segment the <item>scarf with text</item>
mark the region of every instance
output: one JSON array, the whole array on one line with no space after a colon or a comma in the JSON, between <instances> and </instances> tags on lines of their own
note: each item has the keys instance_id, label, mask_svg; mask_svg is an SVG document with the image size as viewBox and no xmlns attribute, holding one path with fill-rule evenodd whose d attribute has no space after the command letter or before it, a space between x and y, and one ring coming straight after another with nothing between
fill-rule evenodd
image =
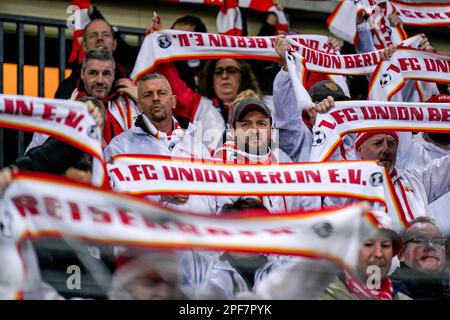
<instances>
[{"instance_id":1,"label":"scarf with text","mask_svg":"<svg viewBox=\"0 0 450 320\"><path fill-rule=\"evenodd\" d=\"M225 163L244 164L266 164L277 163L277 160L275 156L269 148L266 154L260 155L253 154L243 151L239 149L235 142L231 141L228 141L216 150L213 156L214 160L221 161Z\"/></svg>"},{"instance_id":2,"label":"scarf with text","mask_svg":"<svg viewBox=\"0 0 450 320\"><path fill-rule=\"evenodd\" d=\"M255 196L288 196L292 195L315 196L328 196L367 200L387 206L384 182L385 169L371 161L365 161L352 163L347 161L328 163L274 163L266 165L260 164L229 164L199 159L178 158L163 156L129 155L119 155L112 158L112 163L108 165L108 169L111 185L114 190L140 196L167 194L172 195L186 194L201 195L232 196L236 195ZM373 182L374 177L381 177L379 181Z\"/></svg>"},{"instance_id":3,"label":"scarf with text","mask_svg":"<svg viewBox=\"0 0 450 320\"><path fill-rule=\"evenodd\" d=\"M435 82L447 84L450 84L450 55L436 53L410 48L399 47L389 61L381 61L373 73L369 85L369 100L403 101L414 102L414 100L425 101L434 95L439 93ZM434 82L416 81L415 85L418 95L415 99L411 94L404 98L402 90L405 86L405 80L414 80L425 80Z\"/></svg>"},{"instance_id":4,"label":"scarf with text","mask_svg":"<svg viewBox=\"0 0 450 320\"><path fill-rule=\"evenodd\" d=\"M327 19L327 23L331 32L348 42L355 44L357 43L357 39L356 16L362 12L368 17L367 22L373 34L374 45L379 49L384 48L394 43L397 44L408 37L400 25L395 28L391 27L388 18L396 10L388 0L342 0L336 7Z\"/></svg>"},{"instance_id":5,"label":"scarf with text","mask_svg":"<svg viewBox=\"0 0 450 320\"><path fill-rule=\"evenodd\" d=\"M23 297L23 291L30 290L28 280L33 277L23 257L30 254L22 244L27 241L50 237L62 237L67 239L108 245L137 246L141 248L164 248L212 250L304 256L310 258L324 258L334 262L345 268L355 268L358 260L358 251L362 242L375 234L377 222L375 218L366 212L365 206L359 204L335 210L287 213L283 215L270 215L256 211L223 216L212 216L198 215L169 210L145 200L40 175L16 175L4 194L0 210L0 220L4 226L0 233L0 244L3 252L8 252L8 259L4 259L0 267L0 299L11 299Z\"/></svg>"},{"instance_id":6,"label":"scarf with text","mask_svg":"<svg viewBox=\"0 0 450 320\"><path fill-rule=\"evenodd\" d=\"M442 26L446 26L450 25L450 3L434 3L430 2L424 3L409 3L397 0L390 0L390 2L395 8L400 17L405 25L416 26L427 26L431 27Z\"/></svg>"},{"instance_id":7,"label":"scarf with text","mask_svg":"<svg viewBox=\"0 0 450 320\"><path fill-rule=\"evenodd\" d=\"M392 131L414 131L437 132L450 132L450 103L417 103L395 102L373 101L344 101L340 102L336 102L334 107L327 114L317 114L316 123L313 129L313 140L310 161L327 161L333 153L342 142L342 137L349 133L364 132L368 131L373 132L389 130Z\"/></svg>"},{"instance_id":8,"label":"scarf with text","mask_svg":"<svg viewBox=\"0 0 450 320\"><path fill-rule=\"evenodd\" d=\"M93 183L98 186L104 186L106 182L106 174L103 158L101 136L100 128L96 125L95 121L88 112L85 103L68 100L52 99L48 99L33 97L10 95L0 95L0 126L13 129L47 134L72 145L93 156L96 163L102 167L101 173Z\"/></svg>"},{"instance_id":9,"label":"scarf with text","mask_svg":"<svg viewBox=\"0 0 450 320\"><path fill-rule=\"evenodd\" d=\"M178 60L201 59L222 59L226 58L237 59L258 59L276 61L280 59L274 48L275 37L241 37L204 33L186 32L174 30L164 30L166 31L155 32L145 38L137 58L131 77L136 82L145 74L154 70L159 63L171 62ZM305 58L305 65L308 71L330 74L345 75L362 75L372 73L380 61L381 50L360 54L341 55L335 54L327 42L327 37L315 35L292 35L287 37L292 49ZM407 45L412 41L417 41L415 36L404 41L403 45ZM429 53L438 60L442 55ZM411 66L405 65L406 70ZM425 78L429 74L425 72Z\"/></svg>"},{"instance_id":10,"label":"scarf with text","mask_svg":"<svg viewBox=\"0 0 450 320\"><path fill-rule=\"evenodd\" d=\"M73 63L76 59L78 64L82 63L85 54L81 46L85 26L90 22L89 11L91 5L90 0L72 0L72 6L68 7L72 10L72 14L67 20L67 24L68 28L74 30L73 36L72 49L69 59L69 63Z\"/></svg>"}]
</instances>

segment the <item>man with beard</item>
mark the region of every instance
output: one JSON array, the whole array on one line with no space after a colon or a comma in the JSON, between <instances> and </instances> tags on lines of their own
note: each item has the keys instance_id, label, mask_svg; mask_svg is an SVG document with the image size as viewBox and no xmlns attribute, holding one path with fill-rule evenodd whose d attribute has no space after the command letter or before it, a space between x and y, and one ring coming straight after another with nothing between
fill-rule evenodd
<instances>
[{"instance_id":1,"label":"man with beard","mask_svg":"<svg viewBox=\"0 0 450 320\"><path fill-rule=\"evenodd\" d=\"M106 118L103 131L103 137L106 143L110 142L112 138L127 129L131 128L135 120L140 112L134 101L126 94L119 92L117 87L114 83L115 63L114 58L108 50L103 48L95 48L87 52L82 64L81 73L81 78L78 82L77 87L72 94L71 99L76 100L85 96L91 96L101 101L106 109ZM27 151L44 143L48 137L47 135L35 133L31 142L27 148Z\"/></svg>"},{"instance_id":2,"label":"man with beard","mask_svg":"<svg viewBox=\"0 0 450 320\"><path fill-rule=\"evenodd\" d=\"M413 221L409 227L402 234L402 238L403 246L399 254L400 265L391 276L394 284L394 290L398 292L402 292L414 299L450 299L449 273L445 272L446 256L446 240L431 218L425 217L419 217Z\"/></svg>"},{"instance_id":3,"label":"man with beard","mask_svg":"<svg viewBox=\"0 0 450 320\"><path fill-rule=\"evenodd\" d=\"M194 128L189 122L185 129L173 116L173 111L176 106L177 97L172 92L170 84L163 75L156 73L151 73L143 76L138 83L138 101L143 113L138 116L133 127L114 138L104 151L105 160L109 161L113 156L121 154L135 154L158 155L204 159L209 159L210 155L205 146L192 136ZM156 202L185 211L209 213L215 213L216 209L215 197L207 196L194 196L178 195L176 196L149 196L148 198Z\"/></svg>"},{"instance_id":4,"label":"man with beard","mask_svg":"<svg viewBox=\"0 0 450 320\"><path fill-rule=\"evenodd\" d=\"M272 146L272 118L270 110L264 102L260 99L256 93L250 90L246 90L239 94L234 103L230 121L231 134L228 141L215 152L214 158L228 163L237 164L250 164L273 165L292 162L288 155L278 148ZM306 209L312 209L320 207L320 197L272 196L260 196L259 199L264 206L271 212L282 212L289 211L301 208ZM233 202L238 197L218 197L218 201L219 207L225 203Z\"/></svg>"},{"instance_id":5,"label":"man with beard","mask_svg":"<svg viewBox=\"0 0 450 320\"><path fill-rule=\"evenodd\" d=\"M394 199L395 197L400 207L400 225L409 225L416 217L423 216L427 216L429 211L428 205L445 194L450 191L450 176L448 172L450 168L450 155L430 161L427 165L404 170L396 168L397 150L399 139L397 133L393 131L385 131L382 130L374 132L362 132L357 135L355 141L355 151L361 160L375 160L380 162L388 171L391 177L395 192Z\"/></svg>"}]
</instances>

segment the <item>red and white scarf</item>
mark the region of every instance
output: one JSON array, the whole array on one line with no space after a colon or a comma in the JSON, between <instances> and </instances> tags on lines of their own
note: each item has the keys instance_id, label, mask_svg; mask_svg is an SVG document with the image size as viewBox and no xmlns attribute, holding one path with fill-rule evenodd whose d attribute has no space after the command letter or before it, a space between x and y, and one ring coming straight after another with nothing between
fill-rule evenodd
<instances>
[{"instance_id":1,"label":"red and white scarf","mask_svg":"<svg viewBox=\"0 0 450 320\"><path fill-rule=\"evenodd\" d=\"M344 281L345 285L351 294L355 297L360 300L394 300L393 292L393 288L392 281L387 277L384 278L382 282L379 290L375 290L369 289L363 284L354 276L346 270L344 272Z\"/></svg>"},{"instance_id":2,"label":"red and white scarf","mask_svg":"<svg viewBox=\"0 0 450 320\"><path fill-rule=\"evenodd\" d=\"M215 162L200 159L180 158L162 156L128 155L124 154L112 157L112 163L108 165L109 177L114 190L140 196L167 194L188 194L226 196L283 196L290 195L342 197L366 200L379 203L384 206L390 206L386 203L384 183L371 183L375 176L385 177L385 170L374 162L370 161L349 162L305 163L238 164Z\"/></svg>"},{"instance_id":3,"label":"red and white scarf","mask_svg":"<svg viewBox=\"0 0 450 320\"><path fill-rule=\"evenodd\" d=\"M391 13L396 12L405 25L420 26L446 26L450 25L450 4L446 3L410 3L394 0L342 0L336 7L330 15L327 21L330 31L348 42L356 44L357 37L356 22L356 17L359 12L364 11L369 18L368 22L374 36L375 45L379 48L386 47L392 43L398 43L407 37L406 33L403 28L399 26L392 28L389 23L388 18Z\"/></svg>"},{"instance_id":4,"label":"red and white scarf","mask_svg":"<svg viewBox=\"0 0 450 320\"><path fill-rule=\"evenodd\" d=\"M215 151L213 158L218 161L223 161L224 163L243 164L266 164L266 165L278 162L275 156L269 148L267 153L263 155L257 155L246 152L239 149L236 144L232 141L228 141Z\"/></svg>"},{"instance_id":5,"label":"red and white scarf","mask_svg":"<svg viewBox=\"0 0 450 320\"><path fill-rule=\"evenodd\" d=\"M390 3L395 7L397 12L405 25L418 26L427 26L431 27L442 26L446 26L450 25L450 3L434 3L430 2L424 3L417 3L405 2L397 0L390 0Z\"/></svg>"},{"instance_id":6,"label":"red and white scarf","mask_svg":"<svg viewBox=\"0 0 450 320\"><path fill-rule=\"evenodd\" d=\"M178 142L181 137L185 134L185 130L183 130L178 122L175 118L172 118L173 123L172 128L173 126L173 130L169 133L166 133L157 129L149 119L144 115L142 115L143 120L145 125L149 131L150 134L160 141L167 141Z\"/></svg>"},{"instance_id":7,"label":"red and white scarf","mask_svg":"<svg viewBox=\"0 0 450 320\"><path fill-rule=\"evenodd\" d=\"M240 10L238 4L238 0L223 0L222 4L217 17L217 33L222 34L236 36L241 36L243 29L243 24Z\"/></svg>"},{"instance_id":8,"label":"red and white scarf","mask_svg":"<svg viewBox=\"0 0 450 320\"><path fill-rule=\"evenodd\" d=\"M69 29L74 29L72 46L72 50L69 59L69 63L74 62L78 58L77 63L81 64L84 58L84 52L82 49L81 45L83 34L84 29L89 22L90 22L89 11L91 5L90 0L72 0L72 6L68 7L72 9L73 15L66 21L68 21L67 25ZM71 21L72 23L68 22Z\"/></svg>"},{"instance_id":9,"label":"red and white scarf","mask_svg":"<svg viewBox=\"0 0 450 320\"><path fill-rule=\"evenodd\" d=\"M342 137L349 133L363 132L368 131L372 132L389 130L394 131L405 131L444 132L450 131L450 103L416 103L396 102L374 101L343 101L335 103L335 107L325 114L317 114L316 123L313 129L313 142L311 152L311 161L327 161L335 150L342 142Z\"/></svg>"},{"instance_id":10,"label":"red and white scarf","mask_svg":"<svg viewBox=\"0 0 450 320\"><path fill-rule=\"evenodd\" d=\"M239 7L246 8L262 12L272 12L276 15L278 20L276 28L277 34L281 31L288 32L288 22L283 10L278 9L274 4L272 0L166 0L167 2L184 3L192 3L212 5L217 5L221 6L217 21L217 25L218 33L241 35L242 29L242 22L240 15ZM228 9L233 9L230 11L226 10Z\"/></svg>"},{"instance_id":11,"label":"red and white scarf","mask_svg":"<svg viewBox=\"0 0 450 320\"><path fill-rule=\"evenodd\" d=\"M388 0L342 0L336 7L327 19L327 23L331 32L348 42L356 44L357 38L356 19L358 12L364 12L369 17L368 22L371 29L374 35L374 44L378 49L387 47L390 44L394 43L398 44L407 37L402 27L398 26L394 28L390 27L388 17L395 9Z\"/></svg>"},{"instance_id":12,"label":"red and white scarf","mask_svg":"<svg viewBox=\"0 0 450 320\"><path fill-rule=\"evenodd\" d=\"M450 55L441 54L410 48L399 47L389 61L381 61L375 70L371 78L369 85L369 99L374 100L400 101L407 100L405 101L416 102L411 100L425 101L438 92L435 82L450 84ZM416 81L416 86L418 94L418 98L413 98L407 97L403 99L401 90L405 85L405 80L426 80L424 81Z\"/></svg>"},{"instance_id":13,"label":"red and white scarf","mask_svg":"<svg viewBox=\"0 0 450 320\"><path fill-rule=\"evenodd\" d=\"M271 215L254 211L230 216L210 216L190 214L171 210L155 205L148 201L44 176L27 174L15 176L12 182L5 192L0 210L0 221L5 223L0 235L0 244L3 252L8 253L8 259L4 259L0 267L0 287L9 289L0 291L0 299L11 299L23 297L20 293L30 284L27 280L33 277L23 257L31 253L22 245L25 240L46 237L61 237L94 243L145 248L165 248L215 250L302 256L312 258L322 258L330 260L346 268L355 268L362 239L373 236L377 230L371 215L364 214L362 206L358 204L340 209L309 212L296 212L279 215ZM8 232L8 239L2 235Z\"/></svg>"},{"instance_id":14,"label":"red and white scarf","mask_svg":"<svg viewBox=\"0 0 450 320\"><path fill-rule=\"evenodd\" d=\"M103 168L101 173L93 183L98 186L103 186L106 181L106 175L102 150L100 128L96 125L95 121L89 113L85 104L77 101L54 99L47 99L34 97L7 95L0 95L0 126L20 130L43 133L54 137L70 144L88 153L94 157L94 162L98 161L98 165Z\"/></svg>"}]
</instances>

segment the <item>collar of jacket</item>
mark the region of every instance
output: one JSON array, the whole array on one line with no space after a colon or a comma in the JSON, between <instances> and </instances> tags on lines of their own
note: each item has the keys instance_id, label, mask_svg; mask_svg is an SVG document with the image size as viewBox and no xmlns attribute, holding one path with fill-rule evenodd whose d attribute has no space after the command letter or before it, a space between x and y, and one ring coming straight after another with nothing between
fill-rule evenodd
<instances>
[{"instance_id":1,"label":"collar of jacket","mask_svg":"<svg viewBox=\"0 0 450 320\"><path fill-rule=\"evenodd\" d=\"M390 276L394 282L394 286L396 287L396 291L400 291L414 298L430 298L434 297L438 298L444 296L450 299L450 286L448 276L448 274L444 271L434 274L427 274L411 268L401 261L400 267L396 269L394 273Z\"/></svg>"},{"instance_id":2,"label":"collar of jacket","mask_svg":"<svg viewBox=\"0 0 450 320\"><path fill-rule=\"evenodd\" d=\"M142 129L143 132L147 134L151 134L149 130L145 124L143 117L145 116L144 114L140 114L136 119L134 125L139 128ZM191 134L194 129L194 127L191 123L184 121L183 122L179 122L179 124L181 128L186 130L188 134Z\"/></svg>"}]
</instances>

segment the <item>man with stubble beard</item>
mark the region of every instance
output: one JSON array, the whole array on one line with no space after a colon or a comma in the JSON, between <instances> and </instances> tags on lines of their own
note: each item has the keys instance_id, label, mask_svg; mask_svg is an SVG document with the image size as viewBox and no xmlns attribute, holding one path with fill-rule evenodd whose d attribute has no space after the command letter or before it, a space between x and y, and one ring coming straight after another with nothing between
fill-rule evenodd
<instances>
[{"instance_id":1,"label":"man with stubble beard","mask_svg":"<svg viewBox=\"0 0 450 320\"><path fill-rule=\"evenodd\" d=\"M173 94L169 82L163 75L156 73L151 73L143 76L138 82L138 97L139 105L143 112L135 121L135 126L114 138L104 151L105 160L109 161L114 155L125 154L163 155L174 157L184 157L202 159L211 159L210 155L205 146L192 135L194 127L190 122L184 128L173 116L173 111L176 106L177 97ZM148 196L149 200L171 207L186 211L206 213L216 213L216 198L209 196L197 196L175 195L173 196Z\"/></svg>"}]
</instances>

